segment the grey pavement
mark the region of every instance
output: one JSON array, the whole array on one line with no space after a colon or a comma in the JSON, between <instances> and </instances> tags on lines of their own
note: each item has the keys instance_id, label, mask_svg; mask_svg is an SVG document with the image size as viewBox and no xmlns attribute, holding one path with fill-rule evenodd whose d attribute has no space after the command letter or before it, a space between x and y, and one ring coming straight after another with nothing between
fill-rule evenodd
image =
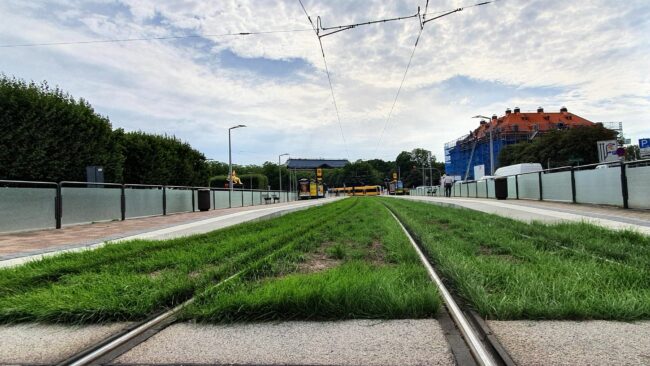
<instances>
[{"instance_id":1,"label":"grey pavement","mask_svg":"<svg viewBox=\"0 0 650 366\"><path fill-rule=\"evenodd\" d=\"M502 344L507 348L514 361L520 366L545 365L586 365L597 366L620 365L650 365L650 322L584 321L489 321L488 324Z\"/></svg>"},{"instance_id":2,"label":"grey pavement","mask_svg":"<svg viewBox=\"0 0 650 366\"><path fill-rule=\"evenodd\" d=\"M107 325L95 325L73 326L33 324L0 325L0 364L44 364L48 365L55 364L112 335L126 328L129 323L115 323Z\"/></svg>"},{"instance_id":3,"label":"grey pavement","mask_svg":"<svg viewBox=\"0 0 650 366\"><path fill-rule=\"evenodd\" d=\"M307 322L301 321L266 323L239 323L231 325L208 325L187 323L175 324L118 358L114 363L123 364L194 364L309 365L453 365L454 361L443 332L436 319L416 320L354 320L330 322Z\"/></svg>"}]
</instances>

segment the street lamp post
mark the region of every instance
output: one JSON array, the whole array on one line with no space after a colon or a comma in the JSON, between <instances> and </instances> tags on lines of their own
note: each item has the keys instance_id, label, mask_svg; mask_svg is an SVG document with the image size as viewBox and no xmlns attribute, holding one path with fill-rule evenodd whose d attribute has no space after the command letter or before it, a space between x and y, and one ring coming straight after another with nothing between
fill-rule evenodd
<instances>
[{"instance_id":1,"label":"street lamp post","mask_svg":"<svg viewBox=\"0 0 650 366\"><path fill-rule=\"evenodd\" d=\"M490 163L490 176L494 175L494 166L493 145L493 123L492 118L484 116L478 115L471 118L481 118L490 120L489 135Z\"/></svg>"},{"instance_id":2,"label":"street lamp post","mask_svg":"<svg viewBox=\"0 0 650 366\"><path fill-rule=\"evenodd\" d=\"M281 158L282 156L286 156L290 155L287 153L283 153L285 154L281 154L278 156L278 160L279 178L279 190L282 191L282 182L281 165Z\"/></svg>"},{"instance_id":3,"label":"street lamp post","mask_svg":"<svg viewBox=\"0 0 650 366\"><path fill-rule=\"evenodd\" d=\"M228 130L229 162L229 178L228 176L229 184L229 207L232 208L232 193L233 189L232 172L232 164L231 143L231 130L239 128L247 127L245 125L239 124L241 125L234 126L229 128Z\"/></svg>"}]
</instances>

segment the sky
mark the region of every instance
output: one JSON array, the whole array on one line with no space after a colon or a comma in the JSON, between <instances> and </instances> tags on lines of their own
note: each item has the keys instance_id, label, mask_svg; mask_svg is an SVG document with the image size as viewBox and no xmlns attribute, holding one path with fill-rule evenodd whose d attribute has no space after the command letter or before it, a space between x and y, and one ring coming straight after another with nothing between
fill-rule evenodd
<instances>
[{"instance_id":1,"label":"sky","mask_svg":"<svg viewBox=\"0 0 650 366\"><path fill-rule=\"evenodd\" d=\"M242 123L249 127L232 131L233 163L254 164L277 160L279 154L288 153L295 158L394 159L401 151L424 147L444 161L444 143L464 135L479 124L474 115L503 115L506 108L520 107L524 111L542 107L551 112L565 106L574 113L595 122L623 121L624 135L634 141L650 135L650 1L575 0L501 0L485 6L475 7L429 22L424 27L392 115L388 117L420 29L418 18L359 27L321 38L340 116L339 124L317 38L297 0L212 0L1 0L0 5L0 46L25 44L161 37L190 35L194 37L163 40L74 44L27 47L0 47L0 73L27 80L45 81L91 103L97 112L108 117L114 128L177 136L212 159L228 160L228 128ZM314 20L319 16L324 27L416 14L426 1L303 0L306 10ZM471 1L431 0L428 7L429 15L475 3ZM217 36L226 33L274 32L241 36Z\"/></svg>"}]
</instances>

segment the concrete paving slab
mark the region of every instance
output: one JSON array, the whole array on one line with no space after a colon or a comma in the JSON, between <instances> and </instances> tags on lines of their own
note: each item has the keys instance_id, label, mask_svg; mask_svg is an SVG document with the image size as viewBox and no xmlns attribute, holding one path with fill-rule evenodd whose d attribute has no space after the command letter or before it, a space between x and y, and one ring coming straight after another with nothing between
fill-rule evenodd
<instances>
[{"instance_id":1,"label":"concrete paving slab","mask_svg":"<svg viewBox=\"0 0 650 366\"><path fill-rule=\"evenodd\" d=\"M96 343L126 328L130 323L114 323L107 325L70 326L53 325L31 324L5 325L0 326L0 364L55 364Z\"/></svg>"},{"instance_id":2,"label":"concrete paving slab","mask_svg":"<svg viewBox=\"0 0 650 366\"><path fill-rule=\"evenodd\" d=\"M305 322L249 323L226 325L211 325L187 323L175 324L118 358L116 364L212 364L317 365L453 365L454 361L440 325L433 319L418 320L356 320L329 322Z\"/></svg>"},{"instance_id":3,"label":"concrete paving slab","mask_svg":"<svg viewBox=\"0 0 650 366\"><path fill-rule=\"evenodd\" d=\"M589 365L593 366L618 365L650 365L650 321L636 322L632 323L611 321L487 321L490 327L518 365L522 366L531 365Z\"/></svg>"},{"instance_id":4,"label":"concrete paving slab","mask_svg":"<svg viewBox=\"0 0 650 366\"><path fill-rule=\"evenodd\" d=\"M645 213L639 214L637 218L632 218L627 215L620 214L618 209L610 209L600 208L600 210L593 209L593 211L601 211L610 212L610 214L594 213L583 205L573 205L574 209L570 210L563 208L569 204L544 202L542 205L535 201L519 200L515 202L485 199L432 197L418 196L390 196L402 199L421 201L451 207L464 208L498 215L526 222L538 221L547 223L572 222L586 222L616 230L632 230L650 236L650 220L646 219Z\"/></svg>"}]
</instances>

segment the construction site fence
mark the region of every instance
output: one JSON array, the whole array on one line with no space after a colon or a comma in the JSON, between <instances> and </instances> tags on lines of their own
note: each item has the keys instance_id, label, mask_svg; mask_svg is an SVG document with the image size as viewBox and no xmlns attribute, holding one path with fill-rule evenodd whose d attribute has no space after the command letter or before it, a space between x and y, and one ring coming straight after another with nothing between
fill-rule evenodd
<instances>
[{"instance_id":1,"label":"construction site fence","mask_svg":"<svg viewBox=\"0 0 650 366\"><path fill-rule=\"evenodd\" d=\"M644 160L593 164L573 167L569 166L528 173L512 175L496 179L507 179L507 199L521 199L575 203L605 205L636 209L650 209L650 159ZM477 181L455 182L451 188L451 197L486 198L495 198L495 178L489 178ZM422 186L410 190L410 195L445 197L445 192L444 186Z\"/></svg>"},{"instance_id":2,"label":"construction site fence","mask_svg":"<svg viewBox=\"0 0 650 366\"><path fill-rule=\"evenodd\" d=\"M167 215L175 213L199 211L198 197L201 190L209 190L210 200L210 210L260 205L298 200L297 193L273 190L235 189L183 186L74 182L70 181L56 182L48 182L0 180L0 232L15 232L42 229L59 229L64 226L96 222L116 221L143 217Z\"/></svg>"}]
</instances>

